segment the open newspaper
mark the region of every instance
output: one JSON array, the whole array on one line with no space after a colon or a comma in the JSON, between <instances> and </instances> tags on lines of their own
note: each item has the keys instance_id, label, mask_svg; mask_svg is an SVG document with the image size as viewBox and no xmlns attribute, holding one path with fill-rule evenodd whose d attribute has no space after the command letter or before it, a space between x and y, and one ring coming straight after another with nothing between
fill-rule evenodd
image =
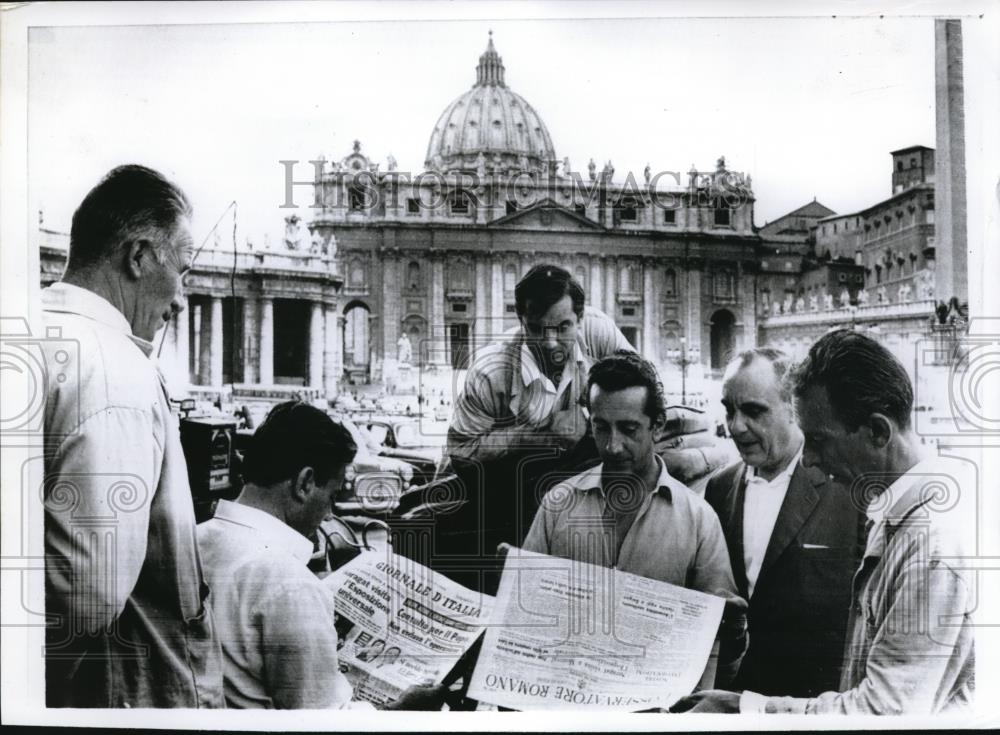
<instances>
[{"instance_id":1,"label":"open newspaper","mask_svg":"<svg viewBox=\"0 0 1000 735\"><path fill-rule=\"evenodd\" d=\"M517 710L592 709L632 711L668 707L695 689L705 671L724 608L724 599L616 570L515 549L507 556L494 610L467 694L474 699Z\"/></svg>"},{"instance_id":2,"label":"open newspaper","mask_svg":"<svg viewBox=\"0 0 1000 735\"><path fill-rule=\"evenodd\" d=\"M361 554L323 580L334 595L336 614L353 625L339 640L339 661L354 689L354 698L380 705L394 700L409 686L420 684L439 684L479 636L490 617L494 598L468 589L417 563L387 550ZM342 632L346 626L337 625Z\"/></svg>"}]
</instances>

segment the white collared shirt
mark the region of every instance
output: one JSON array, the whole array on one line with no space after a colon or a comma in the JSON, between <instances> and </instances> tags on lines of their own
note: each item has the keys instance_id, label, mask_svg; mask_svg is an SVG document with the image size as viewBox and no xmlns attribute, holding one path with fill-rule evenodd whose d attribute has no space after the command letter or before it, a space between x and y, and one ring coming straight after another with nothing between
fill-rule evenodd
<instances>
[{"instance_id":1,"label":"white collared shirt","mask_svg":"<svg viewBox=\"0 0 1000 735\"><path fill-rule=\"evenodd\" d=\"M871 524L866 541L865 556L880 556L884 540L883 528L887 520L893 520L891 512L899 498L905 493L914 482L914 478L918 478L924 475L933 475L936 467L938 458L932 457L925 457L905 473L898 478L882 493L872 499L866 510L866 515Z\"/></svg>"},{"instance_id":2,"label":"white collared shirt","mask_svg":"<svg viewBox=\"0 0 1000 735\"><path fill-rule=\"evenodd\" d=\"M802 448L796 454L783 471L769 481L762 478L754 467L748 470L744 503L743 528L743 551L748 589L748 596L752 597L754 589L779 512L790 485L792 476L801 459Z\"/></svg>"},{"instance_id":3,"label":"white collared shirt","mask_svg":"<svg viewBox=\"0 0 1000 735\"><path fill-rule=\"evenodd\" d=\"M220 500L214 518L198 526L198 538L204 571L212 590L211 600L224 659L224 679L227 704L233 708L337 708L349 706L353 690L339 669L332 597L307 567L313 543L277 518L263 511L237 503Z\"/></svg>"},{"instance_id":4,"label":"white collared shirt","mask_svg":"<svg viewBox=\"0 0 1000 735\"><path fill-rule=\"evenodd\" d=\"M516 381L512 387L511 410L515 416L532 426L539 426L545 423L552 414L572 383L585 358L578 342L574 344L572 360L568 362L557 386L544 374L527 344L522 344L520 352L520 386Z\"/></svg>"}]
</instances>

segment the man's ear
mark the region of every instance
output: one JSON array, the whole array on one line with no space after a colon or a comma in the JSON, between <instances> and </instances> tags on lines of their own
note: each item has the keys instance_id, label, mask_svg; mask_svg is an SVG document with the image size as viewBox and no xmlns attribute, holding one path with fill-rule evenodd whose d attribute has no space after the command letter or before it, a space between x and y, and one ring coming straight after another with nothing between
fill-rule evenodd
<instances>
[{"instance_id":1,"label":"man's ear","mask_svg":"<svg viewBox=\"0 0 1000 735\"><path fill-rule=\"evenodd\" d=\"M294 479L292 490L292 497L300 502L304 502L315 489L314 472L312 467L306 466L301 469Z\"/></svg>"},{"instance_id":2,"label":"man's ear","mask_svg":"<svg viewBox=\"0 0 1000 735\"><path fill-rule=\"evenodd\" d=\"M152 244L148 239L139 239L127 240L124 246L125 268L126 272L132 279L137 280L141 278L149 264L148 259L155 257Z\"/></svg>"},{"instance_id":3,"label":"man's ear","mask_svg":"<svg viewBox=\"0 0 1000 735\"><path fill-rule=\"evenodd\" d=\"M654 436L659 435L665 427L666 423L666 412L660 412L651 424L651 430Z\"/></svg>"},{"instance_id":4,"label":"man's ear","mask_svg":"<svg viewBox=\"0 0 1000 735\"><path fill-rule=\"evenodd\" d=\"M873 446L880 449L886 447L896 431L895 423L885 415L878 413L874 413L869 418L867 427L870 433Z\"/></svg>"}]
</instances>

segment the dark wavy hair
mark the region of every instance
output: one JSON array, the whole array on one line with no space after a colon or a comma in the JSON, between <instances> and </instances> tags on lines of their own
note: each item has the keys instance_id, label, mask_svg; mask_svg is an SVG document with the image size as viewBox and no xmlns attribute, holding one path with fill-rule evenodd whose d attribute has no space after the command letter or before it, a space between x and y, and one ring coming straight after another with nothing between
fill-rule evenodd
<instances>
[{"instance_id":1,"label":"dark wavy hair","mask_svg":"<svg viewBox=\"0 0 1000 735\"><path fill-rule=\"evenodd\" d=\"M269 487L297 476L304 467L312 467L318 484L325 484L339 468L352 463L358 448L346 428L334 421L321 410L299 401L288 401L277 405L271 410L251 438L243 460L242 474L245 481L263 487Z\"/></svg>"},{"instance_id":2,"label":"dark wavy hair","mask_svg":"<svg viewBox=\"0 0 1000 735\"><path fill-rule=\"evenodd\" d=\"M515 310L518 317L524 317L530 308L532 315L542 315L567 294L571 297L574 312L579 319L583 319L585 295L582 285L567 271L557 265L535 265L515 286Z\"/></svg>"},{"instance_id":3,"label":"dark wavy hair","mask_svg":"<svg viewBox=\"0 0 1000 735\"><path fill-rule=\"evenodd\" d=\"M804 361L792 371L791 380L795 396L800 399L810 388L817 386L825 388L833 412L837 419L852 432L867 422L872 414L880 413L894 420L900 428L907 429L910 424L914 398L912 384L904 368L891 352L872 338L849 329L839 329L824 335L813 345Z\"/></svg>"},{"instance_id":4,"label":"dark wavy hair","mask_svg":"<svg viewBox=\"0 0 1000 735\"><path fill-rule=\"evenodd\" d=\"M644 412L655 422L660 418L665 416L666 407L663 387L655 366L649 361L632 351L619 350L597 362L589 370L586 399L589 407L589 397L592 386L596 385L605 391L619 391L631 387L644 387L648 390Z\"/></svg>"}]
</instances>

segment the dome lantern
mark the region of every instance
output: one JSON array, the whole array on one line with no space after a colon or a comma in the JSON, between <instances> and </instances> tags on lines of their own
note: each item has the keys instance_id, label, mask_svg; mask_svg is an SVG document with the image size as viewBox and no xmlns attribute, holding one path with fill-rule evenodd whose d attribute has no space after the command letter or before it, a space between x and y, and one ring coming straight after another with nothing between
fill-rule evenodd
<instances>
[{"instance_id":1,"label":"dome lantern","mask_svg":"<svg viewBox=\"0 0 1000 735\"><path fill-rule=\"evenodd\" d=\"M491 30L487 48L479 58L474 85L445 108L433 130L429 141L425 163L426 169L440 172L459 171L474 173L489 169L502 172L522 170L544 172L556 158L550 135L544 123L533 107L506 85L504 64L494 45Z\"/></svg>"}]
</instances>

